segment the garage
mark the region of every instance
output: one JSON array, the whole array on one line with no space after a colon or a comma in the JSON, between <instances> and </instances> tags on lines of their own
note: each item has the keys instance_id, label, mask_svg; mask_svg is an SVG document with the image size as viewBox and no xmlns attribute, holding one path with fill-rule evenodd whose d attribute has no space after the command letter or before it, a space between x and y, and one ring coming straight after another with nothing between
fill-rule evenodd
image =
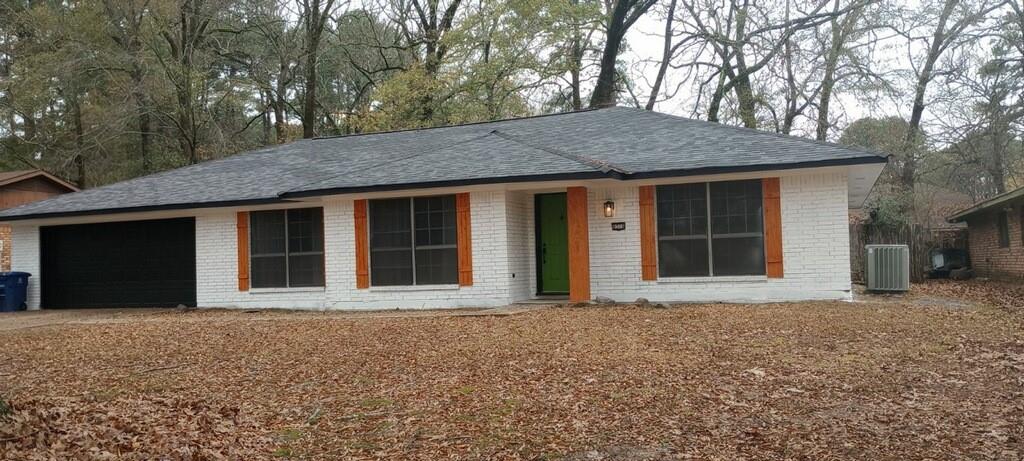
<instances>
[{"instance_id":1,"label":"garage","mask_svg":"<svg viewBox=\"0 0 1024 461\"><path fill-rule=\"evenodd\" d=\"M170 219L41 227L40 232L41 256L41 304L43 308L158 307L172 307L181 304L188 306L196 306L195 218Z\"/></svg>"}]
</instances>

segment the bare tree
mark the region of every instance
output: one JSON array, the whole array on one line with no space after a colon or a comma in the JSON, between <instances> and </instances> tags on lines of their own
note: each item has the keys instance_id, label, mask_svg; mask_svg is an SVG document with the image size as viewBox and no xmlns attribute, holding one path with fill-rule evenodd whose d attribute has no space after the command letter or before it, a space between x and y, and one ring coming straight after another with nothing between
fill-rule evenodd
<instances>
[{"instance_id":1,"label":"bare tree","mask_svg":"<svg viewBox=\"0 0 1024 461\"><path fill-rule=\"evenodd\" d=\"M922 135L921 128L922 119L926 108L926 97L929 85L943 70L935 68L940 58L946 53L976 39L976 35L968 33L968 29L984 21L991 12L999 8L1005 3L1001 0L981 0L964 2L960 0L943 0L938 14L930 25L931 33L925 38L918 37L914 28L898 31L913 43L922 43L927 50L917 59L910 59L915 79L910 117L900 164L900 184L906 192L913 193L919 158L922 153L917 152L918 138ZM926 3L925 8L932 7Z\"/></svg>"},{"instance_id":2,"label":"bare tree","mask_svg":"<svg viewBox=\"0 0 1024 461\"><path fill-rule=\"evenodd\" d=\"M166 117L175 127L178 132L178 142L183 156L188 163L192 164L200 162L199 154L201 139L201 129L205 122L202 113L204 109L203 104L208 86L205 73L204 64L197 63L197 57L207 46L212 32L211 24L220 6L212 0L183 0L168 11L168 17L163 20L159 33L168 48L169 59L161 59L160 63L173 86L176 100L174 115ZM157 52L158 57L163 55Z\"/></svg>"},{"instance_id":3,"label":"bare tree","mask_svg":"<svg viewBox=\"0 0 1024 461\"><path fill-rule=\"evenodd\" d=\"M303 126L303 138L310 138L316 135L317 114L317 68L321 38L327 23L333 16L335 8L335 0L301 0L301 13L304 30L305 54L305 83L302 118Z\"/></svg>"},{"instance_id":4,"label":"bare tree","mask_svg":"<svg viewBox=\"0 0 1024 461\"><path fill-rule=\"evenodd\" d=\"M145 86L146 71L144 49L143 23L148 14L150 0L128 0L122 1L104 0L103 5L108 21L107 26L110 31L110 37L129 61L128 72L130 77L132 98L135 104L139 142L138 151L142 161L143 174L151 172L151 147L153 134L151 130L151 108L153 104ZM85 187L80 183L80 187Z\"/></svg>"},{"instance_id":5,"label":"bare tree","mask_svg":"<svg viewBox=\"0 0 1024 461\"><path fill-rule=\"evenodd\" d=\"M782 18L776 9L747 0L729 1L724 16L719 6L705 6L689 0L683 3L693 21L694 32L711 45L718 62L714 75L716 84L709 101L707 112L708 120L717 122L723 101L730 92L735 94L740 119L747 128L755 128L759 125L756 114L758 100L754 92L753 76L772 62L779 54L784 52L794 34L800 31L818 27L874 0L857 0L842 8L828 10L824 9L832 0L819 0L812 3L809 10L792 15L788 6L782 9Z\"/></svg>"},{"instance_id":6,"label":"bare tree","mask_svg":"<svg viewBox=\"0 0 1024 461\"><path fill-rule=\"evenodd\" d=\"M677 0L670 0L666 16L663 48L661 60L658 71L651 89L649 97L645 107L646 110L653 110L672 59L675 52L684 42L673 43L673 36L674 34L673 23L675 15Z\"/></svg>"},{"instance_id":7,"label":"bare tree","mask_svg":"<svg viewBox=\"0 0 1024 461\"><path fill-rule=\"evenodd\" d=\"M590 107L603 107L616 104L616 79L618 54L626 33L635 22L654 6L657 0L615 0L610 6L607 17L605 45L600 62L600 71L595 88L591 96Z\"/></svg>"},{"instance_id":8,"label":"bare tree","mask_svg":"<svg viewBox=\"0 0 1024 461\"><path fill-rule=\"evenodd\" d=\"M816 125L816 139L823 141L827 139L828 131L831 126L830 113L830 106L835 86L841 78L838 74L841 56L849 51L849 41L857 35L859 23L863 17L867 4L854 8L844 15L831 17L829 38L824 59L824 70L820 86ZM840 0L836 0L832 11L838 11L841 5Z\"/></svg>"}]
</instances>

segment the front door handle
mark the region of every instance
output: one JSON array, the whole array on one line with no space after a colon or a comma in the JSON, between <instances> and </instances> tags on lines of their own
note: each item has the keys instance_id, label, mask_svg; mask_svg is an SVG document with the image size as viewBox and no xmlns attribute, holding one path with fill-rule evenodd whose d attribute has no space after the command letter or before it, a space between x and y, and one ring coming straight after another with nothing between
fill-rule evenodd
<instances>
[{"instance_id":1,"label":"front door handle","mask_svg":"<svg viewBox=\"0 0 1024 461\"><path fill-rule=\"evenodd\" d=\"M546 243L543 243L542 246L542 264L546 264L546 256L547 250Z\"/></svg>"}]
</instances>

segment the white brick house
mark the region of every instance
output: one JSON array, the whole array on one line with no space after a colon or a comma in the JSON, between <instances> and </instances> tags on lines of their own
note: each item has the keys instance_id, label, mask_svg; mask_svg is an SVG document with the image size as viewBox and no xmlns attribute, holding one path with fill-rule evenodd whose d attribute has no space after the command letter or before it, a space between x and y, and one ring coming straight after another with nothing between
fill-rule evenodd
<instances>
[{"instance_id":1,"label":"white brick house","mask_svg":"<svg viewBox=\"0 0 1024 461\"><path fill-rule=\"evenodd\" d=\"M878 155L809 141L626 109L604 110L408 132L305 141L103 187L0 214L12 224L14 269L32 273L28 303L31 308L194 304L201 307L343 309L426 308L497 306L538 298L584 301L601 296L620 301L773 301L850 298L847 209L862 202L886 160ZM634 123L647 127L648 135L620 133ZM587 146L598 134L604 131L604 150ZM87 277L104 268L112 274ZM672 135L683 141L665 143Z\"/></svg>"}]
</instances>

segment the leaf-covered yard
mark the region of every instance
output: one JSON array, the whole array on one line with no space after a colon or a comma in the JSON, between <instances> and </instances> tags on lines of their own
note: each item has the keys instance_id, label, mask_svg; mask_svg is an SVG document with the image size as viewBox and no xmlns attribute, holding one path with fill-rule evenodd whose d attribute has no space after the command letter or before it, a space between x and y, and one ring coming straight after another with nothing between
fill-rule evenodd
<instances>
[{"instance_id":1,"label":"leaf-covered yard","mask_svg":"<svg viewBox=\"0 0 1024 461\"><path fill-rule=\"evenodd\" d=\"M768 305L691 305L662 309L633 307L553 308L504 317L430 317L384 318L315 313L195 311L152 314L122 321L42 326L0 331L0 392L13 408L0 424L0 457L7 459L261 459L737 459L1020 459L1024 454L1024 313L1010 306L942 307L907 300L865 303L811 303Z\"/></svg>"}]
</instances>

